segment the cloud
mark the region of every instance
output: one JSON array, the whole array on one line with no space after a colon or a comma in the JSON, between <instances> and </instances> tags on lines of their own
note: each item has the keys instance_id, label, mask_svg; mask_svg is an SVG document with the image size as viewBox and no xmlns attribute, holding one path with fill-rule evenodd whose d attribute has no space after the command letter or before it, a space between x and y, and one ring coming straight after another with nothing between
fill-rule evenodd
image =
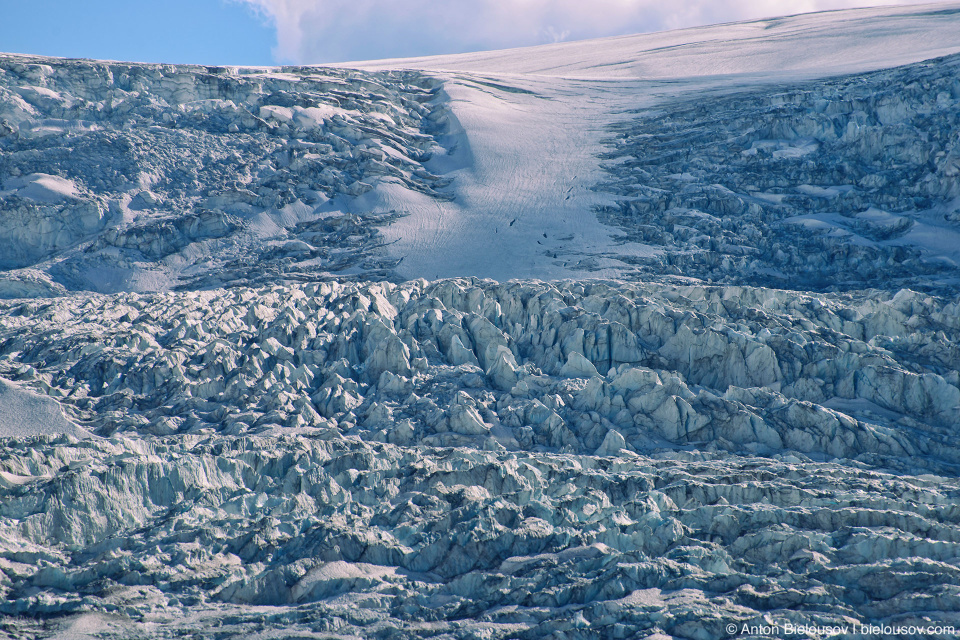
<instances>
[{"instance_id":1,"label":"cloud","mask_svg":"<svg viewBox=\"0 0 960 640\"><path fill-rule=\"evenodd\" d=\"M722 0L551 0L230 0L250 5L277 28L277 42L273 55L278 62L317 63L413 56L508 48L553 42L669 29L822 10L876 5L915 4L923 0Z\"/></svg>"}]
</instances>

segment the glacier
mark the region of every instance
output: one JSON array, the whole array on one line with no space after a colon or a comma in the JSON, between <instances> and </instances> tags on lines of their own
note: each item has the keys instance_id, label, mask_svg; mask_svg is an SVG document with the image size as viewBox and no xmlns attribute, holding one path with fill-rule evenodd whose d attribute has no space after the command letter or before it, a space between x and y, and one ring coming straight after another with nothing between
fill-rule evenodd
<instances>
[{"instance_id":1,"label":"glacier","mask_svg":"<svg viewBox=\"0 0 960 640\"><path fill-rule=\"evenodd\" d=\"M517 50L321 67L203 67L0 55L0 384L0 636L12 638L728 638L752 627L884 625L928 629L911 637L951 637L960 620L960 481L960 3L852 10Z\"/></svg>"}]
</instances>

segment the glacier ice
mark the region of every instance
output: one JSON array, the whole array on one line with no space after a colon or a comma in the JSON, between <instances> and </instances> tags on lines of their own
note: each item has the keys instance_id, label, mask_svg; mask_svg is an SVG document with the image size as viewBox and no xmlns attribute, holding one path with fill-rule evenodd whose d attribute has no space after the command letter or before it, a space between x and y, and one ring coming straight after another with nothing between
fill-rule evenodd
<instances>
[{"instance_id":1,"label":"glacier ice","mask_svg":"<svg viewBox=\"0 0 960 640\"><path fill-rule=\"evenodd\" d=\"M600 188L617 196L618 203L602 207L600 218L623 229L625 238L656 247L655 255L634 260L642 274L694 276L712 281L805 289L921 288L954 291L960 265L960 85L957 79L958 57L952 56L897 68L849 76L723 92L706 103L701 96L642 110L634 119L615 124L605 156L608 176Z\"/></svg>"},{"instance_id":2,"label":"glacier ice","mask_svg":"<svg viewBox=\"0 0 960 640\"><path fill-rule=\"evenodd\" d=\"M415 72L368 72L309 68L254 69L50 60L25 56L4 56L0 61L0 221L10 241L0 248L0 267L34 267L67 288L109 291L263 283L281 277L293 280L344 277L382 278L390 274L395 259L382 255L377 228L404 214L384 207L357 207L352 200L382 184L441 199L442 178L427 171L423 163L433 154L447 152L438 141L446 127L439 82ZM264 272L257 278L245 267L254 255Z\"/></svg>"},{"instance_id":3,"label":"glacier ice","mask_svg":"<svg viewBox=\"0 0 960 640\"><path fill-rule=\"evenodd\" d=\"M248 634L266 625L320 634L407 636L431 628L471 637L540 637L561 631L587 637L626 637L644 630L688 637L696 627L718 637L726 623L775 617L800 623L877 619L949 621L956 597L957 494L960 326L957 302L911 291L806 294L748 287L568 281L549 283L457 279L430 283L335 283L154 294L80 295L4 302L0 332L0 375L50 398L94 437L23 435L7 440L0 461L5 498L0 509L3 615L26 634L30 616L116 615L121 633L185 632L216 617L227 634Z\"/></svg>"},{"instance_id":4,"label":"glacier ice","mask_svg":"<svg viewBox=\"0 0 960 640\"><path fill-rule=\"evenodd\" d=\"M960 306L956 296L960 258L960 83L944 26L960 12L899 16L942 39L887 52L906 65L859 68L891 34L877 34L877 11L826 31L852 57L854 76L812 70L789 77L622 79L623 70L658 59L648 50L632 64L618 58L634 40L590 46L579 71L607 58L617 82L488 75L450 60L445 72L177 66L0 56L0 418L0 636L15 638L731 638L730 625L959 624ZM416 278L432 262L402 253L441 245L443 234L486 248L502 272L536 267L552 279ZM541 163L498 183L471 154L497 166L497 126L539 108L509 131L541 127L515 147L568 152L570 163ZM605 222L603 233L562 236L553 228L523 230L530 251L518 256L504 234L555 214ZM502 65L557 64L556 48L542 61L503 57ZM772 23L777 39L805 19ZM687 65L717 48L689 46ZM826 15L811 19L822 45ZM533 176L513 200L501 195ZM582 117L577 137L562 130Z\"/></svg>"}]
</instances>

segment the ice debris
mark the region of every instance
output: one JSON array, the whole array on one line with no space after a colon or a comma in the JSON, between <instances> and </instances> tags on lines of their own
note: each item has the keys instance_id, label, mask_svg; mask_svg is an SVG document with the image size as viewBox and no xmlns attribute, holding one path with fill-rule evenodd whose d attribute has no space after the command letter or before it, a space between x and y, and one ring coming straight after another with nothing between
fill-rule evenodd
<instances>
[{"instance_id":1,"label":"ice debris","mask_svg":"<svg viewBox=\"0 0 960 640\"><path fill-rule=\"evenodd\" d=\"M239 636L277 625L301 637L409 637L429 629L461 638L634 637L639 633L722 638L727 624L773 619L809 624L860 620L948 622L957 602L958 487L959 303L921 293L811 294L745 287L640 285L620 282L510 283L460 279L399 285L334 283L156 294L74 295L0 303L0 375L53 405L98 438L23 435L5 440L0 461L0 614L14 635L41 635L37 620L107 616L116 622L97 627L105 638L214 631Z\"/></svg>"},{"instance_id":2,"label":"ice debris","mask_svg":"<svg viewBox=\"0 0 960 640\"><path fill-rule=\"evenodd\" d=\"M390 277L396 259L383 254L378 228L404 214L379 201L356 203L377 186L414 192L418 197L443 198L444 179L427 171L423 163L435 153L447 153L439 142L449 116L439 96L440 82L415 72L371 72L294 67L275 69L194 66L62 60L4 54L0 59L0 222L7 240L0 248L0 269L31 267L46 273L65 288L105 291L189 288L362 276L371 279Z\"/></svg>"}]
</instances>

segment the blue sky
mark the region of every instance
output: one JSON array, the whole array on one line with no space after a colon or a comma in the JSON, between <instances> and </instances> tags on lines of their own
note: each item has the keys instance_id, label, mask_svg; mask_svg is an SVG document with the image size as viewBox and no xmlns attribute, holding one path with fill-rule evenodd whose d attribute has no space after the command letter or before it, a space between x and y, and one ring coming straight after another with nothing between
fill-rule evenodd
<instances>
[{"instance_id":1,"label":"blue sky","mask_svg":"<svg viewBox=\"0 0 960 640\"><path fill-rule=\"evenodd\" d=\"M0 51L55 56L152 62L255 65L334 62L484 50L668 29L821 10L873 5L916 4L915 0L658 0L0 0Z\"/></svg>"},{"instance_id":2,"label":"blue sky","mask_svg":"<svg viewBox=\"0 0 960 640\"><path fill-rule=\"evenodd\" d=\"M276 44L275 27L246 4L225 2L221 0L0 0L0 51L43 55L131 61L210 64L275 64L272 50Z\"/></svg>"}]
</instances>

